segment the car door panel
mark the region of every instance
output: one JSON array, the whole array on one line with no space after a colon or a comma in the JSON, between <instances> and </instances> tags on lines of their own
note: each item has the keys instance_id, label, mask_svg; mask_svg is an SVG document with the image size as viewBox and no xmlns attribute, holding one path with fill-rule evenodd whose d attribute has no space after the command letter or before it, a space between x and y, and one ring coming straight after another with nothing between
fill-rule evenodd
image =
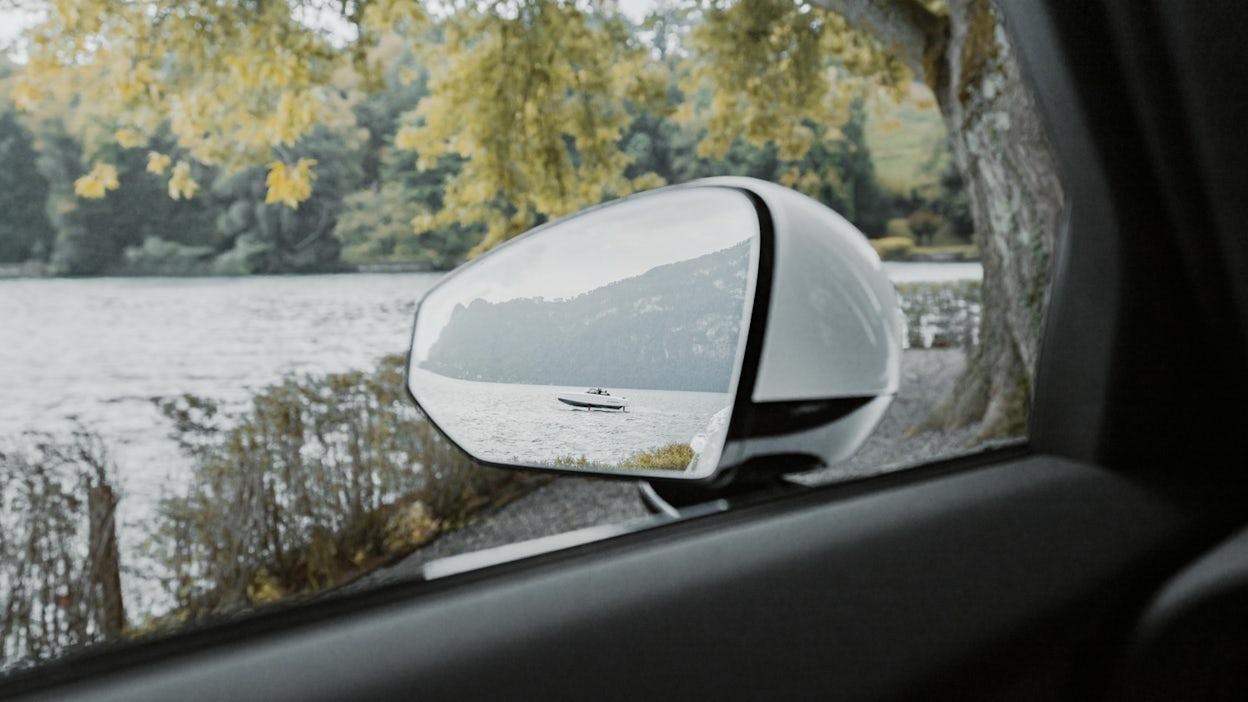
<instances>
[{"instance_id":1,"label":"car door panel","mask_svg":"<svg viewBox=\"0 0 1248 702\"><path fill-rule=\"evenodd\" d=\"M70 697L85 699L323 699L496 698L595 699L765 697L778 692L845 699L882 699L943 689L967 697L998 697L1017 683L1029 693L1085 683L1108 663L1093 655L1097 638L1124 628L1162 577L1201 543L1184 511L1118 475L1053 457L1030 456L877 486L835 486L468 574L361 596L348 612L318 615L314 605L291 613L308 617L307 624L261 617L187 639L186 651L156 658L103 679L90 679ZM1087 665L1071 667L1071 652L1088 649Z\"/></svg>"}]
</instances>

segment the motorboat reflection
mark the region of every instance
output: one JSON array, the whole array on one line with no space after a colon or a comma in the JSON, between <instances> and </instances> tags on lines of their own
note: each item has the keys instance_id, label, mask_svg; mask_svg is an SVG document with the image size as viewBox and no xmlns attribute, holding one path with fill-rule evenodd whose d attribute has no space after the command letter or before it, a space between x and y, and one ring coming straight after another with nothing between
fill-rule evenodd
<instances>
[{"instance_id":1,"label":"motorboat reflection","mask_svg":"<svg viewBox=\"0 0 1248 702\"><path fill-rule=\"evenodd\" d=\"M626 411L628 398L620 396L612 396L606 389L594 387L581 392L567 392L558 394L557 398L560 402L578 408L583 408L589 410L602 409Z\"/></svg>"}]
</instances>

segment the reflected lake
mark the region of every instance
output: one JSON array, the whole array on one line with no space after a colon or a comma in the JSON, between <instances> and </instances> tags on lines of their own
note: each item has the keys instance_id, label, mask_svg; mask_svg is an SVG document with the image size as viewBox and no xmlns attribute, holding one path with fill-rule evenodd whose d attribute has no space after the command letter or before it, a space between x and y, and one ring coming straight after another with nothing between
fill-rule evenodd
<instances>
[{"instance_id":1,"label":"reflected lake","mask_svg":"<svg viewBox=\"0 0 1248 702\"><path fill-rule=\"evenodd\" d=\"M637 453L670 444L689 444L705 433L711 417L731 404L729 393L610 388L611 395L628 398L628 410L587 410L560 403L555 396L561 392L580 389L563 386L478 382L447 378L417 369L412 376L423 395L443 409L441 420L455 425L462 441L488 452L484 457L494 461L547 464L583 458L591 464L618 466Z\"/></svg>"}]
</instances>

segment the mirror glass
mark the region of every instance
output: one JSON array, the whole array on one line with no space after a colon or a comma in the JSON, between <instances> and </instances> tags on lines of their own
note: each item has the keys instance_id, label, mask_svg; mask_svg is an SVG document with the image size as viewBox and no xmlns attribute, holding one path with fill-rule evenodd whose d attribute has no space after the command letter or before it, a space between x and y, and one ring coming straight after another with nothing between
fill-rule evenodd
<instances>
[{"instance_id":1,"label":"mirror glass","mask_svg":"<svg viewBox=\"0 0 1248 702\"><path fill-rule=\"evenodd\" d=\"M631 472L700 477L715 472L728 426L753 300L759 245L758 216L749 198L734 189L708 187L660 191L600 206L519 237L456 271L431 291L420 304L414 328L408 378L411 392L424 411L452 440L476 458L493 463L605 472Z\"/></svg>"}]
</instances>

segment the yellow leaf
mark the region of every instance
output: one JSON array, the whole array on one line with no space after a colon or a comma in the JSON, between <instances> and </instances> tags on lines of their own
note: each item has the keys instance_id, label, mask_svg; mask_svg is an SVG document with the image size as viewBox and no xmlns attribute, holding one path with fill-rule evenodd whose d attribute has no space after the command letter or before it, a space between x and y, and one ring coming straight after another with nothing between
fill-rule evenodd
<instances>
[{"instance_id":1,"label":"yellow leaf","mask_svg":"<svg viewBox=\"0 0 1248 702\"><path fill-rule=\"evenodd\" d=\"M266 178L267 192L265 202L270 203L280 202L294 209L311 195L311 183L316 178L311 169L316 163L316 159L299 159L293 168L281 161L274 161L268 164L269 172Z\"/></svg>"},{"instance_id":2,"label":"yellow leaf","mask_svg":"<svg viewBox=\"0 0 1248 702\"><path fill-rule=\"evenodd\" d=\"M892 134L900 130L903 126L901 120L894 117L890 117L879 122L877 128L878 132L882 135L887 135Z\"/></svg>"},{"instance_id":3,"label":"yellow leaf","mask_svg":"<svg viewBox=\"0 0 1248 702\"><path fill-rule=\"evenodd\" d=\"M146 168L147 172L157 175L163 174L170 164L172 159L169 156L153 151L148 153L148 160Z\"/></svg>"},{"instance_id":4,"label":"yellow leaf","mask_svg":"<svg viewBox=\"0 0 1248 702\"><path fill-rule=\"evenodd\" d=\"M414 150L418 149L419 143L419 132L418 128L410 126L402 126L396 134L394 140L395 146L400 149L409 150Z\"/></svg>"},{"instance_id":5,"label":"yellow leaf","mask_svg":"<svg viewBox=\"0 0 1248 702\"><path fill-rule=\"evenodd\" d=\"M12 93L12 97L18 110L25 111L31 110L34 106L42 97L42 91L24 81L20 81L14 87Z\"/></svg>"},{"instance_id":6,"label":"yellow leaf","mask_svg":"<svg viewBox=\"0 0 1248 702\"><path fill-rule=\"evenodd\" d=\"M134 148L142 146L146 143L145 137L131 129L123 128L117 130L114 134L114 138L117 143L124 148Z\"/></svg>"},{"instance_id":7,"label":"yellow leaf","mask_svg":"<svg viewBox=\"0 0 1248 702\"><path fill-rule=\"evenodd\" d=\"M117 189L119 185L116 169L112 164L96 162L90 172L76 180L74 186L75 192L78 196L91 199L99 199L104 197L107 191Z\"/></svg>"},{"instance_id":8,"label":"yellow leaf","mask_svg":"<svg viewBox=\"0 0 1248 702\"><path fill-rule=\"evenodd\" d=\"M410 224L414 232L418 234L425 233L431 231L435 228L437 223L435 217L429 214L421 214L412 218Z\"/></svg>"},{"instance_id":9,"label":"yellow leaf","mask_svg":"<svg viewBox=\"0 0 1248 702\"><path fill-rule=\"evenodd\" d=\"M191 175L190 166L186 161L179 161L174 167L168 186L169 196L173 199L192 199L200 187ZM167 166L169 159L166 155L164 158Z\"/></svg>"}]
</instances>

